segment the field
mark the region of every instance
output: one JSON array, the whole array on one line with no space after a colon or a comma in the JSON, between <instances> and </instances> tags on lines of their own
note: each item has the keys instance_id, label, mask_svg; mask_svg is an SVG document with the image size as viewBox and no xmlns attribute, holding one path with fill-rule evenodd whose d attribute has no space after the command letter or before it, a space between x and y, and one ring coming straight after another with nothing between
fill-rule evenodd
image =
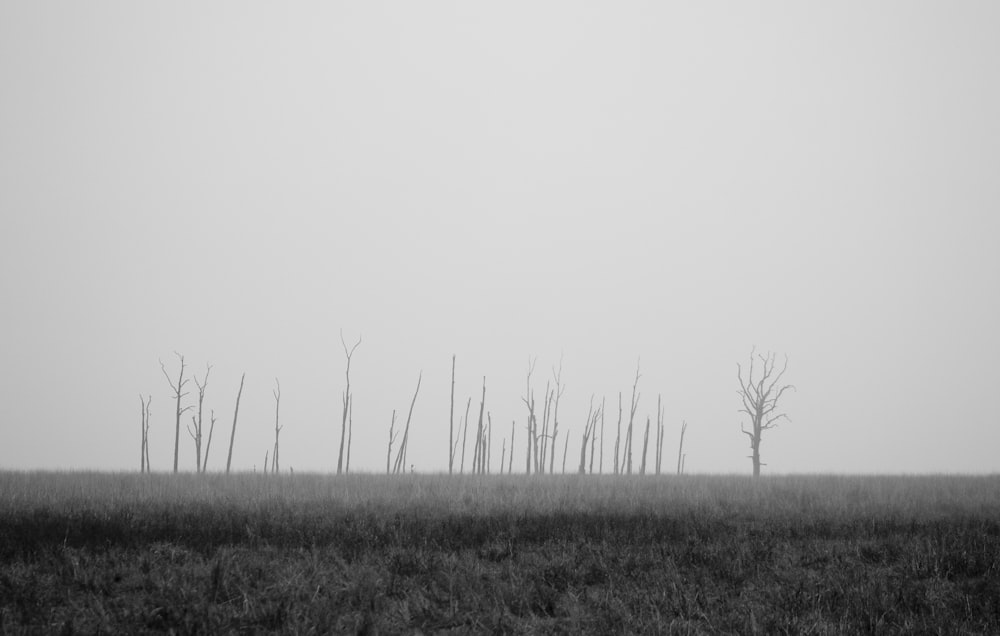
<instances>
[{"instance_id":1,"label":"field","mask_svg":"<svg viewBox=\"0 0 1000 636\"><path fill-rule=\"evenodd\" d=\"M81 473L0 473L0 632L135 632L454 633L1000 633L1000 477L867 477L801 476L752 479L734 476L617 478L585 476L519 477L372 476L154 475Z\"/></svg>"}]
</instances>

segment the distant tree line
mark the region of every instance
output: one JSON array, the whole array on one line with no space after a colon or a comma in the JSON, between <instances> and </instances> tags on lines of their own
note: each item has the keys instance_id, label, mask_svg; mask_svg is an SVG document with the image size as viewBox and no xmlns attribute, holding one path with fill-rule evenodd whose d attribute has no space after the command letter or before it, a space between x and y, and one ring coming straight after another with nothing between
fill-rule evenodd
<instances>
[{"instance_id":1,"label":"distant tree line","mask_svg":"<svg viewBox=\"0 0 1000 636\"><path fill-rule=\"evenodd\" d=\"M562 444L561 473L566 473L572 429L560 421L559 408L565 389L562 379L562 359L546 383L541 404L536 403L533 380L537 359L529 358L525 383L524 458L524 474L554 474L559 440ZM779 407L779 400L795 386L781 383L788 366L787 355L781 368L777 369L775 353L759 354L752 348L748 366L737 364L738 395L742 405L738 412L750 419L741 423L741 431L749 438L753 476L759 476L762 465L760 450L763 434L789 418ZM637 362L626 423L621 391L618 395L618 410L611 461L612 475L662 475L666 436L665 411L661 394L657 398L652 464L647 464L653 418L647 415L644 430L636 431L636 415L641 398L639 389L640 366ZM173 405L174 433L173 473L179 470L181 418L191 410L191 424L186 427L193 444L196 473L207 472L216 419L214 408L209 411L207 435L203 435L205 395L212 366L207 364L203 377L186 378L187 366L183 355L176 353L180 368L173 377L161 359L160 366L170 388ZM512 420L509 437L501 434L499 462L494 466L494 435L491 412L486 408L487 379L485 375L472 440L470 474L513 474L517 420ZM606 397L595 406L595 396L591 394L588 415L576 437L580 444L576 474L595 474L604 474ZM455 412L456 356L452 355L448 447L448 474L465 474L472 396L467 401L464 413L456 429ZM340 437L337 458L337 474L350 473L353 424L353 397L350 374L352 359L361 342L361 337L349 348L341 333L341 340L346 360L344 389L342 393ZM400 474L414 469L407 459L413 413L423 376L420 372L403 428L396 429L396 409L392 411L386 449L386 474ZM264 452L263 472L281 473L280 434L285 426L280 423L281 385L276 377L274 390L274 444ZM150 472L149 443L152 396L140 397L140 472ZM227 474L231 471L240 404L246 376L243 372L236 396L225 470ZM677 451L676 475L684 474L686 466L684 440L688 425L686 420L681 423ZM185 389L192 378L197 389L197 403L183 404L190 392ZM634 446L636 434L642 432L642 445L636 461Z\"/></svg>"}]
</instances>

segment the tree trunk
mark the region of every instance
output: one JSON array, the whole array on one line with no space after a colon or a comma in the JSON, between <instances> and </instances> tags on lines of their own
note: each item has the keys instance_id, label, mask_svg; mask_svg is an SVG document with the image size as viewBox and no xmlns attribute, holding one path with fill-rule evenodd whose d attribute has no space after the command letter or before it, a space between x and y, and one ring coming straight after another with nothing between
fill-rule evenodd
<instances>
[{"instance_id":1,"label":"tree trunk","mask_svg":"<svg viewBox=\"0 0 1000 636\"><path fill-rule=\"evenodd\" d=\"M238 416L238 412L242 391L244 387L245 371L241 377L241 381L235 405L233 421L226 465L226 474L230 474L232 456L236 429Z\"/></svg>"},{"instance_id":2,"label":"tree trunk","mask_svg":"<svg viewBox=\"0 0 1000 636\"><path fill-rule=\"evenodd\" d=\"M451 381L451 395L450 406L449 429L449 445L448 449L449 453L449 475L453 474L454 452L454 425L453 421L454 407L455 372L456 359L456 355L453 354L453 359Z\"/></svg>"}]
</instances>

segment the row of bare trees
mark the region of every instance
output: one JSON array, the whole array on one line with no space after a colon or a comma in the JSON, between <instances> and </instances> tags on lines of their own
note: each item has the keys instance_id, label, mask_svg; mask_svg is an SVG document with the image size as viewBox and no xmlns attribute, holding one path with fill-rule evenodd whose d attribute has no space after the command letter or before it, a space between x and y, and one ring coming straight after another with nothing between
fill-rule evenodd
<instances>
[{"instance_id":1,"label":"row of bare trees","mask_svg":"<svg viewBox=\"0 0 1000 636\"><path fill-rule=\"evenodd\" d=\"M763 432L776 427L788 415L778 411L778 401L793 385L781 384L788 362L778 371L773 353L759 354L752 350L745 380L743 365L737 364L741 413L750 417L750 429L741 423L741 431L749 437L754 477L761 473L760 446ZM562 379L562 361L552 369L552 378L547 380L541 408L537 408L532 381L537 359L529 359L523 403L527 406L525 453L525 474L555 473L556 450L560 432L559 407L565 388ZM172 391L175 426L173 473L178 471L181 417L187 412L197 409L186 429L194 444L197 473L206 473L216 420L214 409L210 410L207 437L203 436L205 395L212 366L207 364L203 378L192 376L198 391L197 404L183 405L182 400L188 395L185 357L178 353L180 368L174 380L161 360L161 369ZM623 434L623 394L618 393L618 416L613 451L612 470L615 475L646 475L652 418L647 415L638 467L634 467L635 418L641 396L638 387L641 374L637 363L626 427ZM605 397L595 410L594 395L583 428L577 474L594 473L596 458L598 474L604 472ZM362 339L349 348L341 332L341 340L346 359L345 386L342 396L342 417L337 469L338 474L350 472L353 423L353 397L350 378L351 361ZM486 409L486 379L484 375L473 446L471 470L473 474L493 473L493 433L491 412ZM448 471L453 475L457 461L459 473L464 473L472 397L468 399L464 416L456 431L454 414L456 358L453 354L449 424ZM386 457L386 473L397 474L405 471L412 416L422 378L421 372L402 431L395 430L396 410L392 411ZM274 445L265 455L264 472L280 473L280 434L284 427L280 422L281 386L276 378L273 393L275 402ZM663 468L663 447L666 439L662 396L658 396L652 473L660 475ZM140 470L149 473L149 431L151 396L141 396L141 447ZM517 425L513 420L509 438L503 437L498 472L512 473ZM244 372L237 392L225 472L230 472L241 397L245 380ZM686 420L681 425L676 472L683 475L686 457L683 448L687 424ZM563 431L562 473L566 471L570 435Z\"/></svg>"}]
</instances>

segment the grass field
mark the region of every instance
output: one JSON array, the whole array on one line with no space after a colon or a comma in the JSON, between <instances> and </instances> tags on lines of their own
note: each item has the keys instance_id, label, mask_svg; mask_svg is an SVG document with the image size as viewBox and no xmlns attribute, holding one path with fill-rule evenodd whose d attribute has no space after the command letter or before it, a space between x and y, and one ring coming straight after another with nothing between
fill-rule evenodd
<instances>
[{"instance_id":1,"label":"grass field","mask_svg":"<svg viewBox=\"0 0 1000 636\"><path fill-rule=\"evenodd\" d=\"M230 632L373 633L452 632L549 633L1000 633L1000 477L767 477L756 481L743 477L514 477L376 476L150 475L83 473L0 473L0 631L225 633Z\"/></svg>"}]
</instances>

